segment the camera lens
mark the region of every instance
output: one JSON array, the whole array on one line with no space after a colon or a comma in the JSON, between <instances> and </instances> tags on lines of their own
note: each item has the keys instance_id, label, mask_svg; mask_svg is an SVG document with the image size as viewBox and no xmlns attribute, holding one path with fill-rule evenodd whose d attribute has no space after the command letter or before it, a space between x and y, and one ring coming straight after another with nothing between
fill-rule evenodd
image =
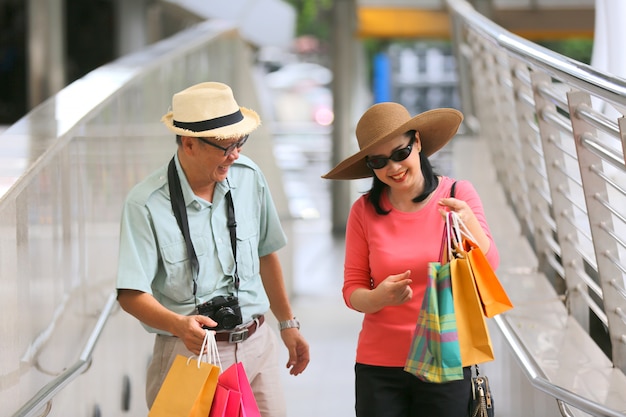
<instances>
[{"instance_id":1,"label":"camera lens","mask_svg":"<svg viewBox=\"0 0 626 417\"><path fill-rule=\"evenodd\" d=\"M236 327L240 323L239 316L235 314L232 308L228 307L222 307L215 312L215 320L222 328L230 330Z\"/></svg>"}]
</instances>

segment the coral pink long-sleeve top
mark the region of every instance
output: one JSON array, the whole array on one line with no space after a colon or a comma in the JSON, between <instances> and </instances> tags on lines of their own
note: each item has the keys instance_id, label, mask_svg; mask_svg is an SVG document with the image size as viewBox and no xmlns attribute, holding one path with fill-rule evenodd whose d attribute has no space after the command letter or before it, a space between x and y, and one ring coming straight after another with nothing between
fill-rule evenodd
<instances>
[{"instance_id":1,"label":"coral pink long-sleeve top","mask_svg":"<svg viewBox=\"0 0 626 417\"><path fill-rule=\"evenodd\" d=\"M392 367L404 367L427 283L427 263L439 260L444 224L444 220L439 212L438 200L448 197L454 180L448 177L440 177L440 182L432 197L420 210L411 213L395 210L390 204L386 193L382 193L381 204L385 210L392 210L386 215L378 215L365 194L353 204L347 221L343 295L346 305L351 308L350 297L357 288L373 289L389 276L411 270L413 296L409 302L398 306L388 306L375 313L365 313L357 345L356 362L369 365ZM482 203L473 185L466 181L458 181L455 190L455 197L468 203L491 241L490 250L485 254L494 271L499 263L499 256L485 218Z\"/></svg>"}]
</instances>

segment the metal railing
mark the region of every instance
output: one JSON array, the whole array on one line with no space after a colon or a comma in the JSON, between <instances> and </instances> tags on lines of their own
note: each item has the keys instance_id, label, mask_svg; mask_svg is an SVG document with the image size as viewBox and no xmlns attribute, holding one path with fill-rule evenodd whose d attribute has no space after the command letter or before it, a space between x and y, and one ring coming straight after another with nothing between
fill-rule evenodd
<instances>
[{"instance_id":1,"label":"metal railing","mask_svg":"<svg viewBox=\"0 0 626 417\"><path fill-rule=\"evenodd\" d=\"M494 318L498 325L520 364L526 376L533 386L539 390L555 398L558 404L559 410L563 416L572 416L569 409L566 404L571 405L577 409L594 416L613 417L622 417L625 415L619 411L610 408L604 405L586 398L549 381L544 374L533 358L516 335L510 324L501 315Z\"/></svg>"},{"instance_id":2,"label":"metal railing","mask_svg":"<svg viewBox=\"0 0 626 417\"><path fill-rule=\"evenodd\" d=\"M564 296L568 311L603 349L616 368L626 373L626 272L626 168L624 152L626 148L626 80L601 72L587 65L565 57L510 33L478 13L464 0L446 0L452 17L465 113L475 120L490 149L499 179L525 233L538 258L540 272L548 278L558 293ZM623 415L561 388L540 377L537 368L527 361L521 361L534 386L565 402L594 415ZM606 333L596 331L598 327L606 329Z\"/></svg>"},{"instance_id":3,"label":"metal railing","mask_svg":"<svg viewBox=\"0 0 626 417\"><path fill-rule=\"evenodd\" d=\"M18 410L11 416L16 417L28 417L36 415L44 406L46 407L43 413L38 415L42 417L47 415L51 408L51 403L54 396L58 393L66 386L88 369L91 362L94 349L108 319L117 303L116 292L113 292L108 298L90 335L86 343L78 360L67 368L60 374L44 386L28 401Z\"/></svg>"},{"instance_id":4,"label":"metal railing","mask_svg":"<svg viewBox=\"0 0 626 417\"><path fill-rule=\"evenodd\" d=\"M253 72L253 47L241 38L233 25L222 21L207 21L191 27L157 43L99 68L66 87L6 130L0 137L0 154L10 158L11 164L0 164L0 270L3 313L1 318L0 401L8 415L25 416L41 410L52 398L62 415L76 415L87 406L102 407L103 413L115 415L124 410L113 400L124 387L125 377L134 383L144 371L142 358L149 358L150 351L142 343L141 335L117 325L114 335L105 331L98 342L99 356L91 364L91 353L107 317L102 317L83 352L79 351L85 332L89 332L93 319L91 297L107 296L115 284L121 208L128 192L135 184L168 161L175 150L175 138L159 121L171 104L172 95L191 85L208 80L224 81L233 88L241 105L262 111L257 82ZM291 235L289 208L284 193L281 174L274 160L270 131L262 125L246 148L256 155L270 185L286 234ZM291 267L291 253L289 248L280 254L286 271ZM38 306L24 317L19 305ZM132 360L119 353L130 348L135 356ZM88 389L106 378L109 382L96 390ZM61 325L54 326L54 316L62 316ZM109 300L102 311L107 314L113 301ZM110 317L117 324L126 323L118 317ZM115 361L106 362L107 354L116 357ZM74 379L82 373L83 385ZM117 343L119 336L124 338L124 344ZM140 400L135 407L146 407ZM70 312L68 298L73 301Z\"/></svg>"}]
</instances>

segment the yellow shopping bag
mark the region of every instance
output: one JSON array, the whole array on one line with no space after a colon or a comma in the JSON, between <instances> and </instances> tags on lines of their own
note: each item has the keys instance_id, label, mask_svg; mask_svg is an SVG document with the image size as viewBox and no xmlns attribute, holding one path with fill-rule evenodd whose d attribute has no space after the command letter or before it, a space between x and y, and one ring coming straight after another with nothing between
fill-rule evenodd
<instances>
[{"instance_id":1,"label":"yellow shopping bag","mask_svg":"<svg viewBox=\"0 0 626 417\"><path fill-rule=\"evenodd\" d=\"M201 360L202 356L195 359L177 355L174 360L149 412L148 417L208 417L217 387L219 374L221 370L219 366ZM204 351L205 345L209 339L215 344L213 333L207 332L201 351Z\"/></svg>"},{"instance_id":2,"label":"yellow shopping bag","mask_svg":"<svg viewBox=\"0 0 626 417\"><path fill-rule=\"evenodd\" d=\"M494 360L494 354L493 347L479 297L466 253L464 253L458 258L453 258L450 262L450 270L454 308L457 324L458 337L461 353L462 366L469 366Z\"/></svg>"}]
</instances>

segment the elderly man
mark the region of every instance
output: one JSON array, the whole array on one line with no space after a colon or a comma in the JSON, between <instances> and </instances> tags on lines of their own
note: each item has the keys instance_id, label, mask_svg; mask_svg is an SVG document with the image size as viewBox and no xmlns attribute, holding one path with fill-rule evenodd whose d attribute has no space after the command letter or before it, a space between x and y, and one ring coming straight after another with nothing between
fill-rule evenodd
<instances>
[{"instance_id":1,"label":"elderly man","mask_svg":"<svg viewBox=\"0 0 626 417\"><path fill-rule=\"evenodd\" d=\"M289 353L287 367L292 375L299 375L309 363L309 346L299 331L299 324L292 311L285 288L277 251L287 243L266 180L256 163L239 153L249 136L261 123L257 112L238 106L229 85L206 81L173 95L172 110L161 119L165 126L176 134L178 149L171 161L134 187L128 196L123 209L117 284L119 302L123 309L137 318L149 332L155 333L154 353L147 375L146 399L150 408L176 354L199 356L206 328L214 330L223 369L236 362L243 363L260 410L264 417L286 416L284 396L276 382L279 378L277 340L275 332L264 323L264 316L270 308L279 322L281 338Z\"/></svg>"}]
</instances>

